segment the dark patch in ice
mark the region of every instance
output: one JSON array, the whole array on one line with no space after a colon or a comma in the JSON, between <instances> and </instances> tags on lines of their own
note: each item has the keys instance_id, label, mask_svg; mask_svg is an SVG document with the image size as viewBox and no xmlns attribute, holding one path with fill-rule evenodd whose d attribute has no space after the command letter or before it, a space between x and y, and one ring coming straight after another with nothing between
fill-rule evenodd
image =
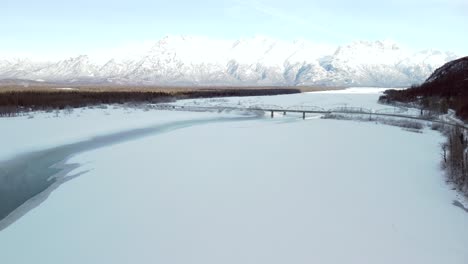
<instances>
[{"instance_id":1,"label":"dark patch in ice","mask_svg":"<svg viewBox=\"0 0 468 264\"><path fill-rule=\"evenodd\" d=\"M455 199L452 203L452 205L453 205L460 208L466 212L468 213L468 208L467 208L460 202L456 200Z\"/></svg>"}]
</instances>

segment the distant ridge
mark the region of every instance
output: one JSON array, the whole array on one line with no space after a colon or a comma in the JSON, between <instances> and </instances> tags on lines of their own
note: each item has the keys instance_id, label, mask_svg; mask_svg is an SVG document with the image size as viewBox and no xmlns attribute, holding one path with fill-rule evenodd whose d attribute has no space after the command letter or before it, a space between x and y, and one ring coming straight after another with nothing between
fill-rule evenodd
<instances>
[{"instance_id":1,"label":"distant ridge","mask_svg":"<svg viewBox=\"0 0 468 264\"><path fill-rule=\"evenodd\" d=\"M0 79L17 80L29 80L41 82L55 82L69 84L101 84L184 85L188 86L205 85L250 85L296 86L307 85L334 86L361 86L402 87L423 82L436 68L458 57L453 53L430 50L410 52L401 48L396 44L388 41L360 41L337 47L325 46L306 41L287 42L264 37L257 37L232 41L186 36L168 36L154 43L149 49L138 51L138 55L132 54L111 54L101 62L96 62L90 55L82 55L56 61L34 61L29 58L18 58L0 59Z\"/></svg>"}]
</instances>

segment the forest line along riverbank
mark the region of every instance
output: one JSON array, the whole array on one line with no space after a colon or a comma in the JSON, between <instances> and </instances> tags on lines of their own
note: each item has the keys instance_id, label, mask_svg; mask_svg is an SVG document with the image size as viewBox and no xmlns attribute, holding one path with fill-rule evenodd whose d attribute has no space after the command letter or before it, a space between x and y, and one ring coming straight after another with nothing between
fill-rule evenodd
<instances>
[{"instance_id":1,"label":"forest line along riverbank","mask_svg":"<svg viewBox=\"0 0 468 264\"><path fill-rule=\"evenodd\" d=\"M14 116L32 111L49 110L84 107L105 104L124 104L157 103L172 102L183 99L226 97L263 96L273 95L292 94L304 92L343 89L334 87L133 87L121 86L113 87L109 86L91 87L87 86L67 87L51 86L53 87L44 87L40 86L36 87L6 86L0 88L0 116Z\"/></svg>"}]
</instances>

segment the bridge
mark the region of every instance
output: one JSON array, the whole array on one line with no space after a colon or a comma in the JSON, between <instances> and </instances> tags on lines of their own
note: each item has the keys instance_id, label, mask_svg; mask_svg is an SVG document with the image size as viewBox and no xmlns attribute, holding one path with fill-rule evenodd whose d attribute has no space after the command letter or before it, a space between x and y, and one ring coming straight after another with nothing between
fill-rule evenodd
<instances>
[{"instance_id":1,"label":"bridge","mask_svg":"<svg viewBox=\"0 0 468 264\"><path fill-rule=\"evenodd\" d=\"M370 119L374 116L391 117L418 120L441 124L441 125L458 126L468 131L468 126L458 121L451 115L445 118L424 115L422 110L420 115L405 114L408 110L408 108L401 107L387 108L375 110L361 107L344 106L327 109L311 105L304 104L285 107L277 105L270 105L264 104L252 105L247 107L236 105L222 105L204 106L197 104L187 104L183 105L173 104L159 104L154 107L163 110L196 111L200 112L213 111L221 112L222 111L241 111L264 112L270 113L271 118L274 118L276 112L286 116L288 113L297 113L302 114L302 119L305 119L307 114L335 114L358 115L368 115Z\"/></svg>"}]
</instances>

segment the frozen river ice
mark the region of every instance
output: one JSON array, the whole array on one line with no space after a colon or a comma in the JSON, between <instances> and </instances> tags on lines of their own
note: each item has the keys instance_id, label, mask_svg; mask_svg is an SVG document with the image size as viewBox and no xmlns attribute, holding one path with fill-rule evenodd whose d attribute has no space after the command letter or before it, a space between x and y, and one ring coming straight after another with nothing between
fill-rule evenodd
<instances>
[{"instance_id":1,"label":"frozen river ice","mask_svg":"<svg viewBox=\"0 0 468 264\"><path fill-rule=\"evenodd\" d=\"M111 109L90 109L55 118L40 114L33 118L0 119L0 127L6 134L17 135L0 143L10 147L17 142L16 152L25 152L29 149L56 148L68 143L85 142L97 136L140 128L151 127L187 120L199 120L197 125L114 142L110 145L88 148L68 158L65 164L80 164L63 176L78 175L52 191L48 198L0 232L0 257L4 263L318 263L468 263L468 213L451 203L461 198L444 182L443 172L439 169L441 134L426 128L422 133L412 133L396 127L375 124L314 118L304 120L294 115L273 119L244 117L233 122L203 122L204 119L237 117L237 113L193 113ZM378 93L360 89L337 93L318 93L282 96L199 100L200 103L271 104L300 104L304 102L326 107L341 104L387 108L376 103ZM23 129L33 124L37 126L37 141L44 135L58 135L42 142L29 141ZM15 151L8 149L0 157L11 157ZM98 127L104 119L108 122L107 128ZM76 122L81 122L81 132L76 126Z\"/></svg>"}]
</instances>

